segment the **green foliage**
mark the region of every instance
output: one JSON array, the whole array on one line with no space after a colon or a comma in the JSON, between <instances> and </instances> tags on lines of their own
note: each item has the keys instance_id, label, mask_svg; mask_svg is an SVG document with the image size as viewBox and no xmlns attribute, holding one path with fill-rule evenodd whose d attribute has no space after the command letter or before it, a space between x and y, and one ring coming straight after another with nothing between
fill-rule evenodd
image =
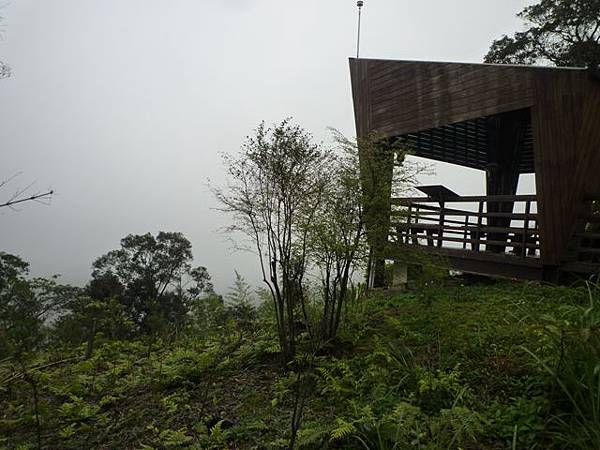
<instances>
[{"instance_id":1,"label":"green foliage","mask_svg":"<svg viewBox=\"0 0 600 450\"><path fill-rule=\"evenodd\" d=\"M549 400L542 396L535 397L517 397L507 404L496 401L491 404L489 410L489 426L490 432L495 433L501 438L506 441L513 440L517 448L533 448L541 435L546 430L546 417L549 406Z\"/></svg>"},{"instance_id":2,"label":"green foliage","mask_svg":"<svg viewBox=\"0 0 600 450\"><path fill-rule=\"evenodd\" d=\"M205 309L206 319L217 328L205 333L195 317L177 338L156 340L150 355L146 339L112 340L103 335L89 359L82 358L86 345L67 346L36 353L23 367L8 359L0 363L0 449L36 448L36 417L31 396L36 385L43 448L77 449L82 448L209 449L289 448L291 417L300 398L305 402L295 448L462 450L596 448L597 373L598 355L598 288L560 288L520 283L465 286L453 280L421 290L349 300L336 345L322 349L310 363L310 343L303 340L295 362L282 369L277 359L278 348L270 308L261 308L251 330L240 333L233 317L225 313L225 322L216 319L226 308Z\"/></svg>"},{"instance_id":3,"label":"green foliage","mask_svg":"<svg viewBox=\"0 0 600 450\"><path fill-rule=\"evenodd\" d=\"M548 61L558 66L597 67L600 63L600 3L596 0L540 0L538 3L528 6L519 13L518 17L526 21L529 28L523 31L515 33L512 37L504 36L494 42L485 58L485 62L494 63L531 64Z\"/></svg>"},{"instance_id":4,"label":"green foliage","mask_svg":"<svg viewBox=\"0 0 600 450\"><path fill-rule=\"evenodd\" d=\"M537 354L526 348L528 352L542 370L549 376L551 381L564 397L562 402L556 403L552 409L553 423L557 428L556 438L569 443L574 448L591 448L600 449L600 309L597 305L600 300L600 285L589 282L588 287L589 305L563 305L555 316L546 315L543 331L549 342L549 346L543 346ZM575 440L572 435L574 430L577 432ZM590 447L590 441L595 444Z\"/></svg>"},{"instance_id":5,"label":"green foliage","mask_svg":"<svg viewBox=\"0 0 600 450\"><path fill-rule=\"evenodd\" d=\"M0 360L9 357L14 357L21 361L27 358L27 354L36 350L46 341L46 320L53 315L58 313L79 294L79 290L70 286L58 284L56 277L50 279L40 278L28 278L28 264L16 256L0 252Z\"/></svg>"},{"instance_id":6,"label":"green foliage","mask_svg":"<svg viewBox=\"0 0 600 450\"><path fill-rule=\"evenodd\" d=\"M166 326L170 325L178 329L184 324L189 307L189 302L206 292L212 293L212 285L206 268L201 266L193 268L191 264L192 260L191 242L181 233L160 231L155 237L148 233L141 235L130 234L121 240L121 249L111 251L95 260L93 266L92 281L88 287L89 294L98 294L100 301L107 296L118 297L130 319L142 331L148 333L164 333Z\"/></svg>"},{"instance_id":7,"label":"green foliage","mask_svg":"<svg viewBox=\"0 0 600 450\"><path fill-rule=\"evenodd\" d=\"M160 384L165 388L174 388L186 383L196 383L201 380L203 373L214 363L215 359L214 350L210 349L202 352L198 352L186 349L179 349L154 363L159 365L159 371L160 375L159 380Z\"/></svg>"},{"instance_id":8,"label":"green foliage","mask_svg":"<svg viewBox=\"0 0 600 450\"><path fill-rule=\"evenodd\" d=\"M242 331L252 331L257 319L256 302L251 287L237 271L235 271L235 279L234 284L229 291L225 298L236 322Z\"/></svg>"},{"instance_id":9,"label":"green foliage","mask_svg":"<svg viewBox=\"0 0 600 450\"><path fill-rule=\"evenodd\" d=\"M277 333L283 358L286 362L293 361L296 351L296 324L305 305L306 274L308 265L308 235L306 228L315 219L323 201L328 181L328 168L332 165L331 153L318 144L314 143L311 134L288 119L268 128L263 121L252 135L246 138L238 155L224 155L224 163L228 177L226 189L214 189L214 193L223 210L231 215L233 223L228 231L244 233L257 255L262 277L268 288L276 320Z\"/></svg>"}]
</instances>

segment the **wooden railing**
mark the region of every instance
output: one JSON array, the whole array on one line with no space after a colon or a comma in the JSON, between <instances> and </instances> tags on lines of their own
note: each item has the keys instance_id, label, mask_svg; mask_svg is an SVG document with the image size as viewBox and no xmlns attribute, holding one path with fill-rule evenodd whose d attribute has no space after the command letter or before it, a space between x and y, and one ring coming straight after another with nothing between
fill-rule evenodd
<instances>
[{"instance_id":1,"label":"wooden railing","mask_svg":"<svg viewBox=\"0 0 600 450\"><path fill-rule=\"evenodd\" d=\"M583 226L575 232L574 240L570 244L575 247L570 249L576 254L574 260L597 264L600 263L600 213L597 211L593 213L592 202L600 203L600 193L589 194L584 197L584 203L587 213L579 217L579 224Z\"/></svg>"},{"instance_id":2,"label":"wooden railing","mask_svg":"<svg viewBox=\"0 0 600 450\"><path fill-rule=\"evenodd\" d=\"M496 196L473 196L455 197L441 201L426 197L392 198L392 210L390 240L398 243L412 245L426 245L432 247L454 248L479 252L508 253L524 258L540 256L540 250L536 195L498 195ZM457 207L448 207L449 203Z\"/></svg>"}]
</instances>

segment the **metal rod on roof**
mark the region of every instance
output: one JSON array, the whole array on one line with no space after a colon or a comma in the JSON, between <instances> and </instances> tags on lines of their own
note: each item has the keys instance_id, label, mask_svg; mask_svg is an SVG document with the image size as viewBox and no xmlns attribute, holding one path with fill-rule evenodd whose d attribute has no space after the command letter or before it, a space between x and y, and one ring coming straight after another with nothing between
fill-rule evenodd
<instances>
[{"instance_id":1,"label":"metal rod on roof","mask_svg":"<svg viewBox=\"0 0 600 450\"><path fill-rule=\"evenodd\" d=\"M364 2L362 0L358 0L357 2L358 12L358 23L357 44L357 59L359 58L360 44L360 40L361 20L361 10L363 6Z\"/></svg>"}]
</instances>

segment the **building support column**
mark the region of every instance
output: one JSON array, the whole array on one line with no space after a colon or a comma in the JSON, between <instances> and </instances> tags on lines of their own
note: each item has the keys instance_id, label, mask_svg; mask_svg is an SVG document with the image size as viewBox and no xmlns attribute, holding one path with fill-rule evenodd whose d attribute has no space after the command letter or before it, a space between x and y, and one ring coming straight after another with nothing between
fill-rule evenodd
<instances>
[{"instance_id":1,"label":"building support column","mask_svg":"<svg viewBox=\"0 0 600 450\"><path fill-rule=\"evenodd\" d=\"M486 195L490 196L503 195L516 195L519 177L519 161L521 149L521 145L527 118L527 111L520 110L489 117L487 123L488 160L486 172ZM487 212L513 213L514 201L506 202L487 202ZM510 218L496 217L488 217L487 225L492 227L505 228L509 227L511 222ZM509 234L505 232L494 232L487 235L487 240L506 242ZM507 245L487 245L486 250L497 253L504 253Z\"/></svg>"},{"instance_id":2,"label":"building support column","mask_svg":"<svg viewBox=\"0 0 600 450\"><path fill-rule=\"evenodd\" d=\"M385 252L388 245L388 239L390 228L391 202L392 184L395 153L390 142L383 140L375 142L368 138L359 142L359 152L361 179L364 198L364 213L367 237L370 248L370 260L368 266L368 279L369 287L384 287L386 283L385 266Z\"/></svg>"}]
</instances>

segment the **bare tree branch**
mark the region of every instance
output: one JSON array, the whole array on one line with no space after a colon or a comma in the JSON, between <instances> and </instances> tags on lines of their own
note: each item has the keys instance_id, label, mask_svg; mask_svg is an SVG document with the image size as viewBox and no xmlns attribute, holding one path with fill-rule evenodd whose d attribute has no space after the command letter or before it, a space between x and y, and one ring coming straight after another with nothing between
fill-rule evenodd
<instances>
[{"instance_id":1,"label":"bare tree branch","mask_svg":"<svg viewBox=\"0 0 600 450\"><path fill-rule=\"evenodd\" d=\"M15 205L33 201L41 204L48 205L48 202L54 193L54 190L50 189L46 191L33 193L34 194L26 194L36 182L32 182L24 188L16 190L7 200L0 204L0 208L7 207L17 211L14 207ZM20 172L0 182L0 189L6 186L22 173Z\"/></svg>"}]
</instances>

